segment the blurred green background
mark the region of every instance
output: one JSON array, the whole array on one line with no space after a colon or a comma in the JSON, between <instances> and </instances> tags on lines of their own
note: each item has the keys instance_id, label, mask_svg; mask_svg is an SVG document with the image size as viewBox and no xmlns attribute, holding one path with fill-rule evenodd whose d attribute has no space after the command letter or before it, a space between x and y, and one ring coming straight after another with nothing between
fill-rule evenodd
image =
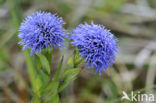
<instances>
[{"instance_id":1,"label":"blurred green background","mask_svg":"<svg viewBox=\"0 0 156 103\"><path fill-rule=\"evenodd\" d=\"M18 29L22 20L27 16L39 10L46 11L53 13L57 13L58 15L63 17L66 22L65 28L69 31L77 26L78 24L86 22L90 23L92 20L98 24L103 24L106 28L110 29L113 34L118 38L118 43L120 51L117 57L116 63L111 67L107 69L105 73L100 76L98 75L94 75L94 70L91 69L89 70L84 69L79 75L77 79L68 86L60 95L61 100L60 103L131 103L126 100L121 101L122 91L129 93L132 91L144 93L152 93L156 96L156 0L0 0L0 103L30 103L32 96L32 92L30 88L30 80L27 71L27 69L23 53L21 49L18 44ZM72 51L71 46L66 46L69 48L60 53L55 48L53 59L53 69L55 69L59 58L61 54L65 54L66 57L68 57Z\"/></svg>"}]
</instances>

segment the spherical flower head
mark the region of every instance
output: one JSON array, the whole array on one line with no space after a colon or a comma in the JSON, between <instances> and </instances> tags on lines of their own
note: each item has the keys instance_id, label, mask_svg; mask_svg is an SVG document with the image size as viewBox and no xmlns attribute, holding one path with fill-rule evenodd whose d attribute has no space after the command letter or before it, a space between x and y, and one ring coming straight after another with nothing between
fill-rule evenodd
<instances>
[{"instance_id":1,"label":"spherical flower head","mask_svg":"<svg viewBox=\"0 0 156 103\"><path fill-rule=\"evenodd\" d=\"M113 34L110 31L110 30L105 29L105 27L101 25L97 25L92 22L91 25L87 24L88 23L78 25L78 27L72 31L71 39L73 40L72 44L75 46L76 46L80 53L80 56L84 58L87 62L89 68L92 67L96 67L95 73L97 73L97 71L100 75L102 71L104 71L115 62L115 55L118 51L118 47L116 41L117 41Z\"/></svg>"},{"instance_id":2,"label":"spherical flower head","mask_svg":"<svg viewBox=\"0 0 156 103\"><path fill-rule=\"evenodd\" d=\"M31 15L33 16L28 16L22 23L19 30L20 32L18 36L18 37L22 39L19 43L19 44L24 45L23 50L29 48L31 49L31 54L33 54L37 53L37 52L42 50L43 48L47 48L49 45L52 49L53 46L58 46L60 48L64 46L63 41L64 43L64 38L66 34L66 31L65 31L62 26L66 23L61 19L63 18L59 17L55 14L44 12L39 11L35 13Z\"/></svg>"}]
</instances>

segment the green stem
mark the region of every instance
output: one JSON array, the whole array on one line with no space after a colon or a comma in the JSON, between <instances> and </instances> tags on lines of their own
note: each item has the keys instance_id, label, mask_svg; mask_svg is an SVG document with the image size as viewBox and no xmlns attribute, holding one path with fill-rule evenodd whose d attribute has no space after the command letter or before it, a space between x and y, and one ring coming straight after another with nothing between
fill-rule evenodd
<instances>
[{"instance_id":1,"label":"green stem","mask_svg":"<svg viewBox=\"0 0 156 103\"><path fill-rule=\"evenodd\" d=\"M33 91L34 90L35 90L35 86L34 81L36 80L35 75L36 75L35 71L35 67L34 66L33 61L27 49L26 51L25 49L24 53L26 60L27 68L30 80ZM35 91L34 91L34 92L35 92Z\"/></svg>"},{"instance_id":2,"label":"green stem","mask_svg":"<svg viewBox=\"0 0 156 103\"><path fill-rule=\"evenodd\" d=\"M11 15L13 20L13 23L15 26L17 32L19 29L20 24L22 20L21 9L19 3L19 1L17 0L7 0L8 5L10 8ZM36 74L35 76L36 72L35 74L35 66L34 66L32 58L29 53L28 50L25 50L24 54L26 59L27 69L28 67L27 71L28 70L30 80L33 91L37 91L36 90L35 84L36 86L35 81L36 79L35 78Z\"/></svg>"}]
</instances>

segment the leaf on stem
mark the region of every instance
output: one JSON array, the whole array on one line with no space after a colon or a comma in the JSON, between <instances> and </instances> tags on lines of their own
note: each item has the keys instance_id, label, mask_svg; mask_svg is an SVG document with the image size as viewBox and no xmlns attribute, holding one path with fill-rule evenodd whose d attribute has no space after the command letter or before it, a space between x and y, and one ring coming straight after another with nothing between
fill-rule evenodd
<instances>
[{"instance_id":1,"label":"leaf on stem","mask_svg":"<svg viewBox=\"0 0 156 103\"><path fill-rule=\"evenodd\" d=\"M57 81L53 81L48 84L50 85L48 85L43 89L42 90L43 99L47 101L50 100L51 100L51 98L57 95L58 91L59 82Z\"/></svg>"},{"instance_id":2,"label":"leaf on stem","mask_svg":"<svg viewBox=\"0 0 156 103\"><path fill-rule=\"evenodd\" d=\"M64 72L61 79L63 82L64 83L61 83L58 89L59 93L61 91L66 87L67 87L67 86L71 81L75 80L77 76L80 72L82 69L76 68L72 69L70 69Z\"/></svg>"},{"instance_id":3,"label":"leaf on stem","mask_svg":"<svg viewBox=\"0 0 156 103\"><path fill-rule=\"evenodd\" d=\"M61 72L63 63L64 57L63 55L60 63L58 67L53 80L56 81L59 79Z\"/></svg>"},{"instance_id":4,"label":"leaf on stem","mask_svg":"<svg viewBox=\"0 0 156 103\"><path fill-rule=\"evenodd\" d=\"M45 70L46 73L49 74L50 74L50 65L48 59L43 55L41 54L39 55L42 66Z\"/></svg>"}]
</instances>

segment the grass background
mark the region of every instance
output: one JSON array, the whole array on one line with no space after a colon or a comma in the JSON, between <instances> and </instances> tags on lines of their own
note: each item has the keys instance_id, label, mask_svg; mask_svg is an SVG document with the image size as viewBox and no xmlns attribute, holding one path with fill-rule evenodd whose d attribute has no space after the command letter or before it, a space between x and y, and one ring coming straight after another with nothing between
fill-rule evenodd
<instances>
[{"instance_id":1,"label":"grass background","mask_svg":"<svg viewBox=\"0 0 156 103\"><path fill-rule=\"evenodd\" d=\"M100 76L98 75L94 75L94 69L87 70L85 69L81 72L77 79L73 82L61 93L60 98L61 98L60 103L129 103L125 100L121 102L122 91L129 93L132 91L141 91L141 93L151 93L156 94L156 33L156 0L0 0L0 103L29 103L32 97L31 85L30 84L36 80L31 73L33 66L32 59L27 50L23 52L18 44L18 29L22 20L27 16L39 10L47 11L52 13L56 13L64 19L67 23L64 27L70 31L74 28L80 23L88 22L89 23L93 20L95 23L102 24L107 28L111 30L118 39L118 43L120 51L117 57L116 63L111 67L107 69L105 73ZM67 49L59 53L57 48L54 49L54 55L52 58L52 69L56 69L58 62L60 58L60 55L65 54L66 57L70 56L73 49L70 45L67 44Z\"/></svg>"}]
</instances>

